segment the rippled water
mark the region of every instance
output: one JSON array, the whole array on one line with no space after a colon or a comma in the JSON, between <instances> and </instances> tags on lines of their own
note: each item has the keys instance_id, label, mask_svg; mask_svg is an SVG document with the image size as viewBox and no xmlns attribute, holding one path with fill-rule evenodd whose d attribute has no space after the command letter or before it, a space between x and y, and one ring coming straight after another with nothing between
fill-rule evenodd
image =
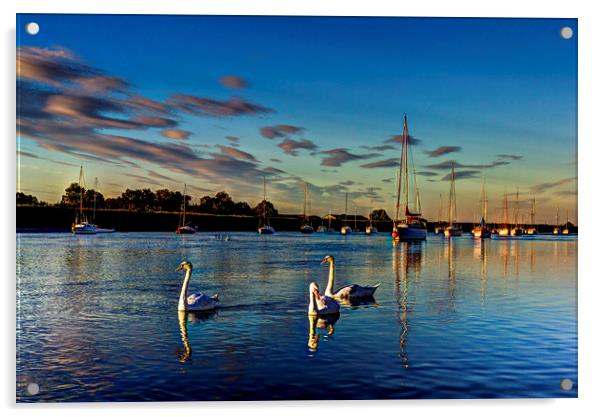
<instances>
[{"instance_id":1,"label":"rippled water","mask_svg":"<svg viewBox=\"0 0 602 417\"><path fill-rule=\"evenodd\" d=\"M233 233L229 242L215 239L212 233L180 236L170 233L117 233L108 235L18 234L17 276L17 400L22 401L91 401L416 398L534 397L577 396L577 326L576 311L577 237L544 236L478 241L466 237L449 240L430 235L426 243L393 246L388 236L303 235L291 232L262 237L253 233ZM319 261L328 253L337 260L337 284L383 282L371 304L342 307L339 319L311 321L307 316L308 284L315 280L325 287L328 271ZM178 314L176 306L183 275L173 271L184 258L195 265L190 291L219 292L223 308L211 315ZM33 381L41 387L38 395L27 395L26 386ZM574 387L566 392L559 387L562 379L571 378Z\"/></svg>"}]
</instances>

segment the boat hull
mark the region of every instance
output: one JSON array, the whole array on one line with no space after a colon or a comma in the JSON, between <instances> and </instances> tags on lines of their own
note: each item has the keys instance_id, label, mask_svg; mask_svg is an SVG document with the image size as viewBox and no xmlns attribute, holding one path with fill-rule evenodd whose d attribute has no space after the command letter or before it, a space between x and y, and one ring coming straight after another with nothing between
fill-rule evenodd
<instances>
[{"instance_id":1,"label":"boat hull","mask_svg":"<svg viewBox=\"0 0 602 417\"><path fill-rule=\"evenodd\" d=\"M343 235L351 234L352 232L351 228L348 226L344 226L343 228L342 226L340 233Z\"/></svg>"},{"instance_id":2,"label":"boat hull","mask_svg":"<svg viewBox=\"0 0 602 417\"><path fill-rule=\"evenodd\" d=\"M409 227L405 225L401 225L396 227L396 233L393 233L393 237L395 241L419 241L426 240L427 234L427 229L420 227Z\"/></svg>"},{"instance_id":3,"label":"boat hull","mask_svg":"<svg viewBox=\"0 0 602 417\"><path fill-rule=\"evenodd\" d=\"M274 234L275 232L274 228L270 226L263 226L258 229L258 233L263 235Z\"/></svg>"},{"instance_id":4,"label":"boat hull","mask_svg":"<svg viewBox=\"0 0 602 417\"><path fill-rule=\"evenodd\" d=\"M490 238L491 236L491 232L487 229L482 229L478 228L474 230L473 234L474 238L481 239Z\"/></svg>"},{"instance_id":5,"label":"boat hull","mask_svg":"<svg viewBox=\"0 0 602 417\"><path fill-rule=\"evenodd\" d=\"M314 230L312 226L306 225L301 228L301 233L306 234L313 234L314 232Z\"/></svg>"},{"instance_id":6,"label":"boat hull","mask_svg":"<svg viewBox=\"0 0 602 417\"><path fill-rule=\"evenodd\" d=\"M370 226L366 228L365 233L369 235L378 233L378 231L376 227Z\"/></svg>"},{"instance_id":7,"label":"boat hull","mask_svg":"<svg viewBox=\"0 0 602 417\"><path fill-rule=\"evenodd\" d=\"M97 234L97 227L89 223L79 223L81 224L76 224L72 226L72 233L78 235L90 235Z\"/></svg>"},{"instance_id":8,"label":"boat hull","mask_svg":"<svg viewBox=\"0 0 602 417\"><path fill-rule=\"evenodd\" d=\"M196 233L196 230L193 228L189 226L182 226L184 227L180 227L176 230L176 234L192 234Z\"/></svg>"},{"instance_id":9,"label":"boat hull","mask_svg":"<svg viewBox=\"0 0 602 417\"><path fill-rule=\"evenodd\" d=\"M444 231L444 236L447 237L455 237L460 236L462 235L462 231L460 228L456 227L447 227Z\"/></svg>"}]
</instances>

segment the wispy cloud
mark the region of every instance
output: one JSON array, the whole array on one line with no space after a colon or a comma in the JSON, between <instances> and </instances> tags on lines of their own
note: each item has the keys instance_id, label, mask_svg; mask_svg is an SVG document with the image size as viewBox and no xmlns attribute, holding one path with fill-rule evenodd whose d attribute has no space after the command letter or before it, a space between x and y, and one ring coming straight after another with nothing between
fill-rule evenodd
<instances>
[{"instance_id":1,"label":"wispy cloud","mask_svg":"<svg viewBox=\"0 0 602 417\"><path fill-rule=\"evenodd\" d=\"M290 139L286 139L279 143L278 147L282 149L284 153L288 154L292 156L298 156L298 150L302 149L307 150L317 150L317 145L313 141L306 139L298 140Z\"/></svg>"},{"instance_id":2,"label":"wispy cloud","mask_svg":"<svg viewBox=\"0 0 602 417\"><path fill-rule=\"evenodd\" d=\"M435 164L427 165L424 167L433 170L451 170L453 164L457 168L462 168L483 169L494 168L500 166L505 166L511 163L508 161L497 160L487 164L463 164L457 161L451 160L446 161Z\"/></svg>"},{"instance_id":3,"label":"wispy cloud","mask_svg":"<svg viewBox=\"0 0 602 417\"><path fill-rule=\"evenodd\" d=\"M293 126L294 125L280 124L282 125L260 127L260 134L264 137L268 139L272 139L288 137L287 136L301 133L305 130L303 127Z\"/></svg>"},{"instance_id":4,"label":"wispy cloud","mask_svg":"<svg viewBox=\"0 0 602 417\"><path fill-rule=\"evenodd\" d=\"M240 138L235 136L225 136L226 140L230 143L230 146L236 147L240 146Z\"/></svg>"},{"instance_id":5,"label":"wispy cloud","mask_svg":"<svg viewBox=\"0 0 602 417\"><path fill-rule=\"evenodd\" d=\"M391 145L368 146L365 145L361 146L360 147L360 148L373 151L377 151L382 152L382 151L391 150L395 149L395 147Z\"/></svg>"},{"instance_id":6,"label":"wispy cloud","mask_svg":"<svg viewBox=\"0 0 602 417\"><path fill-rule=\"evenodd\" d=\"M231 75L227 75L220 77L219 82L224 86L228 88L237 89L243 89L248 87L248 82L243 78L239 76Z\"/></svg>"},{"instance_id":7,"label":"wispy cloud","mask_svg":"<svg viewBox=\"0 0 602 417\"><path fill-rule=\"evenodd\" d=\"M536 194L545 192L557 187L567 184L571 183L577 180L577 177L570 177L551 182L540 183L530 187L531 192Z\"/></svg>"},{"instance_id":8,"label":"wispy cloud","mask_svg":"<svg viewBox=\"0 0 602 417\"><path fill-rule=\"evenodd\" d=\"M458 152L460 152L462 148L459 146L451 146L447 145L445 146L441 146L435 149L430 151L426 150L423 152L426 154L430 157L432 158L437 157L451 153Z\"/></svg>"},{"instance_id":9,"label":"wispy cloud","mask_svg":"<svg viewBox=\"0 0 602 417\"><path fill-rule=\"evenodd\" d=\"M392 158L384 160L378 161L377 161L361 165L360 166L360 167L365 168L383 168L394 167L399 166L399 158Z\"/></svg>"},{"instance_id":10,"label":"wispy cloud","mask_svg":"<svg viewBox=\"0 0 602 417\"><path fill-rule=\"evenodd\" d=\"M251 115L257 115L269 113L273 113L273 110L258 104L252 103L243 98L231 98L227 100L222 100L183 94L174 94L168 101L170 105L179 110L190 114L200 116L223 117L227 117Z\"/></svg>"},{"instance_id":11,"label":"wispy cloud","mask_svg":"<svg viewBox=\"0 0 602 417\"><path fill-rule=\"evenodd\" d=\"M522 155L510 154L497 154L496 156L501 159L512 160L519 160L523 159L523 157Z\"/></svg>"},{"instance_id":12,"label":"wispy cloud","mask_svg":"<svg viewBox=\"0 0 602 417\"><path fill-rule=\"evenodd\" d=\"M393 135L388 139L384 141L385 145L387 143L393 143L402 144L403 142L403 135L396 134L398 135ZM411 145L420 145L422 141L419 139L411 135L408 135L408 143Z\"/></svg>"},{"instance_id":13,"label":"wispy cloud","mask_svg":"<svg viewBox=\"0 0 602 417\"><path fill-rule=\"evenodd\" d=\"M380 156L382 155L378 153L360 154L356 154L350 153L347 149L343 148L337 148L320 152L319 153L327 156L321 160L321 166L338 167L345 163L353 160L368 159Z\"/></svg>"},{"instance_id":14,"label":"wispy cloud","mask_svg":"<svg viewBox=\"0 0 602 417\"><path fill-rule=\"evenodd\" d=\"M456 171L455 174L455 179L457 180L474 178L478 178L480 175L480 171L476 170L466 170L462 171ZM447 181L451 180L451 173L448 174L441 178L441 181Z\"/></svg>"},{"instance_id":15,"label":"wispy cloud","mask_svg":"<svg viewBox=\"0 0 602 417\"><path fill-rule=\"evenodd\" d=\"M169 130L164 130L160 132L161 135L167 138L179 140L185 140L189 138L192 132L180 129L167 129Z\"/></svg>"}]
</instances>

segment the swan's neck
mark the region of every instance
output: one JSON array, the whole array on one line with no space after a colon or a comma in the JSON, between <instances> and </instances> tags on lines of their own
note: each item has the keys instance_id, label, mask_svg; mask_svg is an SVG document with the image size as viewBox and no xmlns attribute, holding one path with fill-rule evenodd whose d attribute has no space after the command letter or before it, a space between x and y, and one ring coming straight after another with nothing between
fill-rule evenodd
<instances>
[{"instance_id":1,"label":"swan's neck","mask_svg":"<svg viewBox=\"0 0 602 417\"><path fill-rule=\"evenodd\" d=\"M315 313L316 311L316 305L315 296L313 292L314 291L310 291L309 296L310 296L310 300L308 310L309 313Z\"/></svg>"},{"instance_id":2,"label":"swan's neck","mask_svg":"<svg viewBox=\"0 0 602 417\"><path fill-rule=\"evenodd\" d=\"M325 295L330 297L334 296L332 292L334 287L335 271L335 264L334 262L330 262L329 269L329 274L328 283L325 290Z\"/></svg>"},{"instance_id":3,"label":"swan's neck","mask_svg":"<svg viewBox=\"0 0 602 417\"><path fill-rule=\"evenodd\" d=\"M186 299L189 282L190 278L191 278L192 270L187 268L186 272L185 277L183 282L179 299L178 308L178 310L182 311L186 310Z\"/></svg>"}]
</instances>

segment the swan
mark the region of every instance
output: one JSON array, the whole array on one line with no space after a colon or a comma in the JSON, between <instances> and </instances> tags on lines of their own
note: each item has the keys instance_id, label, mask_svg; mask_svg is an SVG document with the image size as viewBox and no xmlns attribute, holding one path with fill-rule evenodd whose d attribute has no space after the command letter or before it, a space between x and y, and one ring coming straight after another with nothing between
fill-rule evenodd
<instances>
[{"instance_id":1,"label":"swan","mask_svg":"<svg viewBox=\"0 0 602 417\"><path fill-rule=\"evenodd\" d=\"M333 293L335 274L335 261L333 256L328 255L322 260L321 264L329 263L329 276L328 283L325 290L325 296L333 298L337 300L358 300L373 297L376 289L382 284L378 283L372 286L361 286L356 284L352 284L339 288Z\"/></svg>"},{"instance_id":2,"label":"swan","mask_svg":"<svg viewBox=\"0 0 602 417\"><path fill-rule=\"evenodd\" d=\"M311 282L309 286L309 296L310 300L308 308L308 315L322 315L338 313L340 308L338 302L332 298L328 296L321 296L319 292L319 287L317 283Z\"/></svg>"},{"instance_id":3,"label":"swan","mask_svg":"<svg viewBox=\"0 0 602 417\"><path fill-rule=\"evenodd\" d=\"M201 293L192 294L187 297L187 292L190 278L191 278L193 267L192 263L187 261L183 261L176 270L177 271L185 270L186 271L180 294L178 305L178 311L208 311L216 309L218 305L218 293L210 297Z\"/></svg>"}]
</instances>

